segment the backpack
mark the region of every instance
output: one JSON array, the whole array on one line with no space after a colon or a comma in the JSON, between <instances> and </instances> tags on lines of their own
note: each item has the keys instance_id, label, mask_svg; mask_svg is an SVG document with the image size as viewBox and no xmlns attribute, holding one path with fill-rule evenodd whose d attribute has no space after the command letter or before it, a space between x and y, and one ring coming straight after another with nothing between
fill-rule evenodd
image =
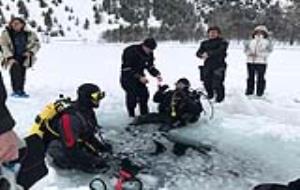
<instances>
[{"instance_id":1,"label":"backpack","mask_svg":"<svg viewBox=\"0 0 300 190\"><path fill-rule=\"evenodd\" d=\"M70 98L68 97L66 98L62 95L60 95L59 99L52 103L47 104L41 112L36 116L35 121L30 130L30 135L34 135L35 134L42 138L44 137L44 134L46 130L53 134L55 136L60 136L50 127L49 123L52 119L60 115L66 111L71 108L72 102Z\"/></svg>"}]
</instances>

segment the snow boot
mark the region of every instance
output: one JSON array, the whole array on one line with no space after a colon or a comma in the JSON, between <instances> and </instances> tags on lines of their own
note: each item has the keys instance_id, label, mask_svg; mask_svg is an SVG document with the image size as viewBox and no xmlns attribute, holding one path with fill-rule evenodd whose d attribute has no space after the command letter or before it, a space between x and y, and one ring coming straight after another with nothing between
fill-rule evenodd
<instances>
[{"instance_id":1,"label":"snow boot","mask_svg":"<svg viewBox=\"0 0 300 190\"><path fill-rule=\"evenodd\" d=\"M264 80L258 80L257 83L257 88L256 95L260 97L263 96L266 84L266 81Z\"/></svg>"},{"instance_id":2,"label":"snow boot","mask_svg":"<svg viewBox=\"0 0 300 190\"><path fill-rule=\"evenodd\" d=\"M249 79L247 81L247 85L245 95L249 96L247 95L253 95L254 91L254 81Z\"/></svg>"}]
</instances>

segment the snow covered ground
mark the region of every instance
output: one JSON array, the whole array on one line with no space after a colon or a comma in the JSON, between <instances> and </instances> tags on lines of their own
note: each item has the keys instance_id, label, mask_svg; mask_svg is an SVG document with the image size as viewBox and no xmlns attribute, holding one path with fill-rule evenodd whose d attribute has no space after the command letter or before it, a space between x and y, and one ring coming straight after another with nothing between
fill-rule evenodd
<instances>
[{"instance_id":1,"label":"snow covered ground","mask_svg":"<svg viewBox=\"0 0 300 190\"><path fill-rule=\"evenodd\" d=\"M245 57L241 48L233 46L229 49L227 78L226 82L226 102L215 106L215 116L213 120L203 119L194 126L181 132L185 136L201 142L205 142L213 145L217 151L212 151L209 163L213 165L209 172L203 172L203 168L206 163L200 155L191 153L187 156L178 159L168 155L161 156L164 160L169 159L170 166L176 167L175 173L161 190L193 190L197 189L206 190L247 190L261 182L286 182L300 176L300 89L297 83L300 79L298 60L300 56L299 48L277 48L271 56L267 72L267 92L264 100L258 99L250 99L244 96L246 74ZM27 91L31 95L31 99L17 99L9 98L8 104L14 116L18 123L16 129L21 136L25 136L35 117L45 104L56 99L60 93L75 97L76 88L83 82L93 82L100 85L108 94L97 113L100 123L105 127L106 131L119 131L126 127L129 121L126 114L124 104L124 94L119 84L120 65L121 65L120 57L123 49L128 44L94 44L54 42L50 44L44 44L39 55L39 60L34 69L28 72ZM163 74L165 82L171 85L179 78L185 76L189 78L195 88L202 86L199 80L199 73L197 67L201 62L194 57L199 44L164 43L159 45L156 54L156 64ZM33 190L47 189L86 189L91 176L85 176L69 178L58 176L52 168L50 174L33 188ZM153 93L156 88L155 79L148 85ZM8 74L4 71L5 81L10 92ZM151 102L151 109L155 111L156 105Z\"/></svg>"}]
</instances>

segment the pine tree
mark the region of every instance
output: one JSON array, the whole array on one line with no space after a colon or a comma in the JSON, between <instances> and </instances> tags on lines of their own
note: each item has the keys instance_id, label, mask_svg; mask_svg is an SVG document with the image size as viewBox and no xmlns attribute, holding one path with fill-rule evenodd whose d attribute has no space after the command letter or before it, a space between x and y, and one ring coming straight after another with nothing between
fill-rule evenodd
<instances>
[{"instance_id":1,"label":"pine tree","mask_svg":"<svg viewBox=\"0 0 300 190\"><path fill-rule=\"evenodd\" d=\"M54 17L53 19L53 23L56 24L58 24L58 20L57 17Z\"/></svg>"},{"instance_id":2,"label":"pine tree","mask_svg":"<svg viewBox=\"0 0 300 190\"><path fill-rule=\"evenodd\" d=\"M287 27L286 33L289 33L289 38L288 40L290 45L293 45L298 38L299 41L300 37L299 33L300 31L300 23L299 19L300 15L300 2L296 0L293 0L293 5L289 7L288 8L287 17L286 21L288 24L287 23L288 29Z\"/></svg>"},{"instance_id":3,"label":"pine tree","mask_svg":"<svg viewBox=\"0 0 300 190\"><path fill-rule=\"evenodd\" d=\"M46 2L43 0L39 0L40 6L42 8L46 8L48 6Z\"/></svg>"},{"instance_id":4,"label":"pine tree","mask_svg":"<svg viewBox=\"0 0 300 190\"><path fill-rule=\"evenodd\" d=\"M153 0L153 14L156 18L162 22L160 30L160 34L163 39L170 40L178 40L178 39L182 41L195 38L196 32L202 31L197 24L198 20L196 12L195 4L186 1L178 0Z\"/></svg>"},{"instance_id":5,"label":"pine tree","mask_svg":"<svg viewBox=\"0 0 300 190\"><path fill-rule=\"evenodd\" d=\"M65 6L65 12L69 12L70 8L67 6Z\"/></svg>"},{"instance_id":6,"label":"pine tree","mask_svg":"<svg viewBox=\"0 0 300 190\"><path fill-rule=\"evenodd\" d=\"M44 15L44 23L47 28L48 31L52 31L51 30L53 26L53 22L51 16L53 11L50 10L52 9L48 9L48 10Z\"/></svg>"},{"instance_id":7,"label":"pine tree","mask_svg":"<svg viewBox=\"0 0 300 190\"><path fill-rule=\"evenodd\" d=\"M142 2L143 1L129 0L121 0L120 3L120 7L119 11L120 15L124 20L128 22L132 25L139 24L144 18L144 8Z\"/></svg>"},{"instance_id":8,"label":"pine tree","mask_svg":"<svg viewBox=\"0 0 300 190\"><path fill-rule=\"evenodd\" d=\"M100 11L97 7L93 7L96 8L94 10L94 14L95 24L100 24L102 19L101 16Z\"/></svg>"},{"instance_id":9,"label":"pine tree","mask_svg":"<svg viewBox=\"0 0 300 190\"><path fill-rule=\"evenodd\" d=\"M31 20L33 21L29 21L29 25L33 28L36 28L37 26L37 24L35 20Z\"/></svg>"},{"instance_id":10,"label":"pine tree","mask_svg":"<svg viewBox=\"0 0 300 190\"><path fill-rule=\"evenodd\" d=\"M86 30L89 30L90 24L89 20L87 19L85 19L84 26L82 27Z\"/></svg>"},{"instance_id":11,"label":"pine tree","mask_svg":"<svg viewBox=\"0 0 300 190\"><path fill-rule=\"evenodd\" d=\"M76 26L79 26L80 22L78 17L77 16L75 23Z\"/></svg>"},{"instance_id":12,"label":"pine tree","mask_svg":"<svg viewBox=\"0 0 300 190\"><path fill-rule=\"evenodd\" d=\"M22 1L24 0L19 0L17 4L18 9L18 13L24 16L25 20L26 19L29 17L29 13L27 8L24 2Z\"/></svg>"},{"instance_id":13,"label":"pine tree","mask_svg":"<svg viewBox=\"0 0 300 190\"><path fill-rule=\"evenodd\" d=\"M4 15L2 11L2 9L0 9L0 26L4 25L6 22L5 16Z\"/></svg>"},{"instance_id":14,"label":"pine tree","mask_svg":"<svg viewBox=\"0 0 300 190\"><path fill-rule=\"evenodd\" d=\"M38 26L37 28L37 32L42 32L43 31L41 26Z\"/></svg>"}]
</instances>

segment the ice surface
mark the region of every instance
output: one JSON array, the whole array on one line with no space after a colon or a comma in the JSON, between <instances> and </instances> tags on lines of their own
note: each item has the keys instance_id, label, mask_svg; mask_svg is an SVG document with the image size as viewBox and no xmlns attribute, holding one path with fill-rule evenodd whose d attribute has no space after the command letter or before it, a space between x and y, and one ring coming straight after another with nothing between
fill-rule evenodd
<instances>
[{"instance_id":1,"label":"ice surface","mask_svg":"<svg viewBox=\"0 0 300 190\"><path fill-rule=\"evenodd\" d=\"M226 84L226 99L224 103L215 106L215 116L213 120L204 118L192 127L180 131L180 135L194 140L211 144L214 148L207 157L191 151L185 157L177 158L168 152L155 160L156 166L166 178L160 189L165 190L197 190L246 190L261 182L286 182L300 176L300 104L295 101L300 99L300 89L297 83L300 79L299 49L280 48L276 49L270 58L267 73L267 91L264 99L248 98L244 96L246 73L245 57L241 48L232 46L229 50ZM127 125L130 121L127 117L124 105L124 94L119 84L119 79L122 49L129 44L91 44L54 42L50 44L44 44L38 56L39 60L33 69L28 72L28 76L26 89L30 95L30 99L17 99L9 98L8 103L14 116L18 123L16 129L21 136L25 136L36 115L43 107L47 103L56 99L60 93L75 97L76 88L83 82L93 82L100 85L108 94L97 113L100 124L104 126L105 131L112 136L117 136ZM197 67L200 61L194 56L199 44L162 43L156 51L156 64L161 71L165 82L172 86L179 77L187 76L195 88L203 87L199 80L199 73ZM50 168L50 174L33 188L33 190L80 189L88 189L88 183L92 176L74 173L63 175ZM158 183L156 178L152 176L144 176L145 181L152 183ZM151 79L149 86L152 93L156 90L156 81ZM5 81L10 93L8 73L4 71ZM156 109L156 104L150 103L152 112Z\"/></svg>"}]
</instances>

